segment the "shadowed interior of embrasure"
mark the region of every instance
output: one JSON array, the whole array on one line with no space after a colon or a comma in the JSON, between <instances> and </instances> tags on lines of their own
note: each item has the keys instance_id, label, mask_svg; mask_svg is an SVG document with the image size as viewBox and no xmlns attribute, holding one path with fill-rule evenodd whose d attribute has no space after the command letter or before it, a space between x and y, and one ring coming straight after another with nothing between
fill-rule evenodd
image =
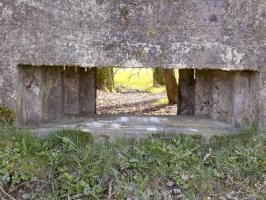
<instances>
[{"instance_id":1,"label":"shadowed interior of embrasure","mask_svg":"<svg viewBox=\"0 0 266 200\"><path fill-rule=\"evenodd\" d=\"M17 118L17 125L20 127L41 127L45 124L60 123L64 124L64 119L71 119L73 123L80 122L80 119L90 121L96 117L104 117L111 113L101 113L97 115L96 105L97 99L97 86L96 75L97 68L83 68L75 66L42 66L18 65L19 79L17 90L18 95L16 112ZM198 119L208 119L226 123L235 128L249 126L258 123L259 110L258 105L258 84L257 82L258 72L245 70L241 71L228 71L209 69L202 70L192 69L179 69L178 74L178 92L176 110L175 115L196 117ZM126 113L125 111L124 115L130 119L134 115L141 115L138 113ZM178 124L178 117L176 117L176 124ZM99 123L96 119L94 123ZM121 128L121 125L117 126L117 128ZM116 117L111 115L112 119ZM156 117L152 115L149 117ZM151 118L147 117L146 120Z\"/></svg>"}]
</instances>

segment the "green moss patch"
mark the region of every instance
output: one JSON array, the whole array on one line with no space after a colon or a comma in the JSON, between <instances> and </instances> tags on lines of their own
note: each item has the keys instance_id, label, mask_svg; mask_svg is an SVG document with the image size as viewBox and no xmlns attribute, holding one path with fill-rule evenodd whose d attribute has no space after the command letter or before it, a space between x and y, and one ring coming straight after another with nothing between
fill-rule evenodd
<instances>
[{"instance_id":1,"label":"green moss patch","mask_svg":"<svg viewBox=\"0 0 266 200\"><path fill-rule=\"evenodd\" d=\"M4 123L13 124L15 119L15 115L14 111L11 110L7 108L1 107L0 108L0 123Z\"/></svg>"}]
</instances>

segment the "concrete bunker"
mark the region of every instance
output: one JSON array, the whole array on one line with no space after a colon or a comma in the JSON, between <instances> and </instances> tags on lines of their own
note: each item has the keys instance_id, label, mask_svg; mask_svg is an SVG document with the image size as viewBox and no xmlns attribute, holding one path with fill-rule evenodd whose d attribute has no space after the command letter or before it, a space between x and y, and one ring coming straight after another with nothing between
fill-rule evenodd
<instances>
[{"instance_id":1,"label":"concrete bunker","mask_svg":"<svg viewBox=\"0 0 266 200\"><path fill-rule=\"evenodd\" d=\"M243 127L256 123L262 128L266 128L266 56L265 17L266 1L260 0L255 3L245 0L236 1L222 0L180 0L176 1L162 0L155 1L135 0L127 1L123 0L115 1L102 0L88 1L82 0L77 4L75 0L68 1L58 0L54 1L14 0L0 2L0 42L3 48L0 49L0 106L16 111L17 125L23 126L60 120L66 116L77 115L95 115L95 72L93 67L104 66L139 67L175 67L180 69L180 95L179 116L206 116L212 119L224 121L236 127Z\"/></svg>"},{"instance_id":2,"label":"concrete bunker","mask_svg":"<svg viewBox=\"0 0 266 200\"><path fill-rule=\"evenodd\" d=\"M74 116L81 116L90 117L95 115L96 111L96 68L86 68L66 66L40 66L18 65L19 79L17 89L18 98L17 99L17 122L19 126L29 126L56 121L59 121L65 117ZM196 116L205 117L216 120L226 122L237 128L251 125L259 122L259 100L258 96L259 86L258 80L259 72L249 70L237 71L226 71L214 69L179 69L179 84L178 115Z\"/></svg>"}]
</instances>

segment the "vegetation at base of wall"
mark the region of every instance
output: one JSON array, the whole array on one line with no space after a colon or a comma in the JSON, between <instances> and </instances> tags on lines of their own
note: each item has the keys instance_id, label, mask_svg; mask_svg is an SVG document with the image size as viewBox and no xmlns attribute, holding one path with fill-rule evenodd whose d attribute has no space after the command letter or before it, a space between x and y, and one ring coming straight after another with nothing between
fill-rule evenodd
<instances>
[{"instance_id":1,"label":"vegetation at base of wall","mask_svg":"<svg viewBox=\"0 0 266 200\"><path fill-rule=\"evenodd\" d=\"M13 111L9 109L4 107L0 107L0 124L6 123L11 124L13 124L15 119L15 116L14 111Z\"/></svg>"},{"instance_id":2,"label":"vegetation at base of wall","mask_svg":"<svg viewBox=\"0 0 266 200\"><path fill-rule=\"evenodd\" d=\"M7 195L20 199L106 199L110 198L115 199L233 199L265 199L266 195L266 134L258 132L254 129L249 129L238 135L214 137L206 144L205 140L199 136L169 135L164 134L155 136L147 140L119 140L113 143L94 143L91 135L69 130L57 132L50 136L41 138L32 136L24 131L7 126L0 128L0 197L8 199Z\"/></svg>"}]
</instances>

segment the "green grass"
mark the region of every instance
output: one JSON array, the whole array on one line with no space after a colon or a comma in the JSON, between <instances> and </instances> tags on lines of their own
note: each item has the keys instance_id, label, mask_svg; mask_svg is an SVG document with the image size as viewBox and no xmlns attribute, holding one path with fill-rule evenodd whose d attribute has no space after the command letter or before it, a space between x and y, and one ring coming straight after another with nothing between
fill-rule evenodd
<instances>
[{"instance_id":1,"label":"green grass","mask_svg":"<svg viewBox=\"0 0 266 200\"><path fill-rule=\"evenodd\" d=\"M160 199L165 190L167 182L172 181L181 190L184 199L206 199L210 197L214 199L228 199L229 197L237 199L265 199L266 195L266 134L258 132L254 129L249 129L238 135L219 137L213 137L207 145L202 137L196 136L172 135L164 136L155 136L147 140L119 140L113 143L94 143L90 134L85 135L77 131L60 131L50 136L41 138L35 137L21 130L6 126L0 128L0 186L7 192L18 199L45 199L105 199L111 184L113 199L125 199L129 198L142 199ZM18 193L21 189L25 193Z\"/></svg>"},{"instance_id":2,"label":"green grass","mask_svg":"<svg viewBox=\"0 0 266 200\"><path fill-rule=\"evenodd\" d=\"M156 105L168 105L169 103L169 101L167 97L163 98L162 98L156 101L155 104Z\"/></svg>"},{"instance_id":3,"label":"green grass","mask_svg":"<svg viewBox=\"0 0 266 200\"><path fill-rule=\"evenodd\" d=\"M148 92L153 93L161 93L166 91L165 87L153 87L153 73L152 69L141 68L139 69L114 69L115 73L114 82L115 80L115 88L123 88L136 90Z\"/></svg>"}]
</instances>

